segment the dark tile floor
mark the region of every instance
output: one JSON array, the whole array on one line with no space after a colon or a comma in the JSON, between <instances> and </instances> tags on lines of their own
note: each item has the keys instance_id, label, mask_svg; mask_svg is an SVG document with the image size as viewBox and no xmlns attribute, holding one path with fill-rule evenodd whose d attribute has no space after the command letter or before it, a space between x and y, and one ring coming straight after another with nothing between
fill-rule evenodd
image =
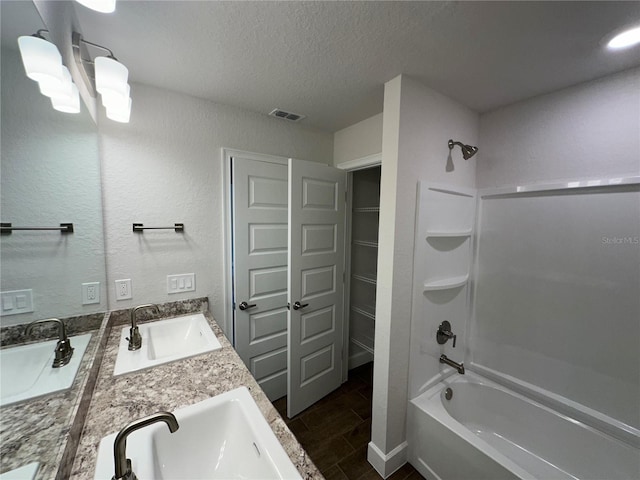
<instances>
[{"instance_id":1,"label":"dark tile floor","mask_svg":"<svg viewBox=\"0 0 640 480\"><path fill-rule=\"evenodd\" d=\"M369 363L350 371L348 381L338 389L292 419L286 417L286 396L275 401L274 405L315 464L327 480L364 480L381 478L367 461L367 445L370 440L373 364ZM411 465L407 464L391 476L390 480L419 480L423 478Z\"/></svg>"}]
</instances>

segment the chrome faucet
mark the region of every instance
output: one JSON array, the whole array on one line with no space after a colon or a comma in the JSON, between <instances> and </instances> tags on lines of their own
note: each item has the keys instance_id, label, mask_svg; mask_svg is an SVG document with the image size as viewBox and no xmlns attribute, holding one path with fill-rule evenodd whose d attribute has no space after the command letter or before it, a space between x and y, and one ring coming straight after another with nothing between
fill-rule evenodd
<instances>
[{"instance_id":1,"label":"chrome faucet","mask_svg":"<svg viewBox=\"0 0 640 480\"><path fill-rule=\"evenodd\" d=\"M131 460L126 457L126 440L129 434L135 431L157 422L165 422L172 434L178 430L179 426L176 417L171 413L161 411L144 418L128 423L117 435L114 444L114 451L115 473L111 480L138 480L131 466Z\"/></svg>"},{"instance_id":2,"label":"chrome faucet","mask_svg":"<svg viewBox=\"0 0 640 480\"><path fill-rule=\"evenodd\" d=\"M142 344L142 338L139 332L136 319L136 314L138 310L146 308L153 308L158 315L160 314L158 306L154 304L143 304L145 305L140 305L132 309L130 315L131 321L130 336L126 339L129 341L128 346L128 350L132 351L140 349Z\"/></svg>"},{"instance_id":3,"label":"chrome faucet","mask_svg":"<svg viewBox=\"0 0 640 480\"><path fill-rule=\"evenodd\" d=\"M72 357L74 349L71 346L70 340L68 339L64 323L59 318L51 318L47 319L43 319L34 321L27 325L25 331L25 335L30 335L33 329L34 325L47 322L54 322L58 324L58 331L59 339L55 348L55 355L52 368L58 368L68 364Z\"/></svg>"},{"instance_id":4,"label":"chrome faucet","mask_svg":"<svg viewBox=\"0 0 640 480\"><path fill-rule=\"evenodd\" d=\"M463 363L458 363L448 358L446 355L442 354L440 357L439 362L442 363L446 364L452 367L457 370L459 374L465 374L465 370L464 365Z\"/></svg>"}]
</instances>

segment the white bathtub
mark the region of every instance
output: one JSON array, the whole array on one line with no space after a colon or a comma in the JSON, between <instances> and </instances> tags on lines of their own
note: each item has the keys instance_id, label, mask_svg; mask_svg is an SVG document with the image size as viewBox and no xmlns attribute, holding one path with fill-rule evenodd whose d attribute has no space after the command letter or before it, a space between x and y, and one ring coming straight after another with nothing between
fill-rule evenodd
<instances>
[{"instance_id":1,"label":"white bathtub","mask_svg":"<svg viewBox=\"0 0 640 480\"><path fill-rule=\"evenodd\" d=\"M555 479L640 480L640 450L573 419L559 413L471 372L466 374L452 376L410 401L408 416L408 453L410 463L430 480L478 479L531 479L550 480ZM450 401L445 398L446 388L451 388L453 395Z\"/></svg>"}]
</instances>

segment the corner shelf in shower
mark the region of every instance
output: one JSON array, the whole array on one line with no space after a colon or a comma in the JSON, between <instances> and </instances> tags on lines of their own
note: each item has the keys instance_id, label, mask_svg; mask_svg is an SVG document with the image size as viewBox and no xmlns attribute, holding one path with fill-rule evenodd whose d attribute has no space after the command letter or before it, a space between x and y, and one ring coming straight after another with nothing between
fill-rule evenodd
<instances>
[{"instance_id":1,"label":"corner shelf in shower","mask_svg":"<svg viewBox=\"0 0 640 480\"><path fill-rule=\"evenodd\" d=\"M456 231L428 231L426 237L428 238L432 237L433 238L450 238L469 237L472 233L471 228L466 230Z\"/></svg>"},{"instance_id":2,"label":"corner shelf in shower","mask_svg":"<svg viewBox=\"0 0 640 480\"><path fill-rule=\"evenodd\" d=\"M469 277L468 273L467 275L457 276L435 281L427 282L424 285L424 291L434 291L451 289L456 288L463 286L467 284Z\"/></svg>"}]
</instances>

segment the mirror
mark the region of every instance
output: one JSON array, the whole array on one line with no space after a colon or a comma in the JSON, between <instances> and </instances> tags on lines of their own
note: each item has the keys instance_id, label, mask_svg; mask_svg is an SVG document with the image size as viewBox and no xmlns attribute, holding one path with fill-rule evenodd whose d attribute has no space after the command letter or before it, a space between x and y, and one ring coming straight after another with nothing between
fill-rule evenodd
<instances>
[{"instance_id":1,"label":"mirror","mask_svg":"<svg viewBox=\"0 0 640 480\"><path fill-rule=\"evenodd\" d=\"M1 292L32 289L33 312L12 314L3 301L0 320L2 326L24 324L36 319L55 317L63 318L106 311L107 307L99 150L97 128L83 104L80 114L61 113L52 108L50 99L41 94L37 83L26 77L17 44L17 38L22 35L31 35L44 26L33 3L20 1L1 1L0 5L2 41L1 69L1 211L1 221L17 227L57 227L62 223L73 223L73 234L56 231L14 231L0 236L0 288ZM83 283L94 283L90 296L95 303L83 304Z\"/></svg>"}]
</instances>

